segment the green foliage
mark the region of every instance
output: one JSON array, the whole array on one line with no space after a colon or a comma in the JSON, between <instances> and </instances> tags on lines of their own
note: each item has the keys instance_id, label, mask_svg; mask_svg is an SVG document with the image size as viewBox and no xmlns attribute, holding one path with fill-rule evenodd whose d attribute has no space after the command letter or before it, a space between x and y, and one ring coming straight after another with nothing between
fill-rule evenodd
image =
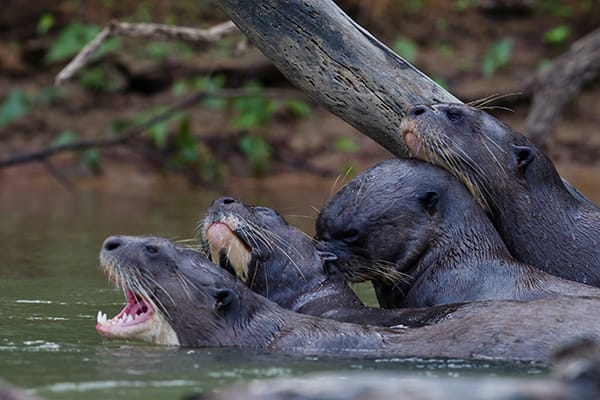
<instances>
[{"instance_id":1,"label":"green foliage","mask_svg":"<svg viewBox=\"0 0 600 400\"><path fill-rule=\"evenodd\" d=\"M226 81L226 77L223 75L217 75L213 77L204 77L206 76L188 79L182 79L174 82L172 88L173 95L182 96L192 91L203 91L209 94L216 93L223 87ZM202 101L204 105L210 108L217 109L224 109L227 103L226 99L215 97L210 97Z\"/></svg>"},{"instance_id":2,"label":"green foliage","mask_svg":"<svg viewBox=\"0 0 600 400\"><path fill-rule=\"evenodd\" d=\"M540 10L551 14L558 17L568 17L572 16L573 12L572 8L569 5L561 4L561 1L553 0L542 0L538 6Z\"/></svg>"},{"instance_id":3,"label":"green foliage","mask_svg":"<svg viewBox=\"0 0 600 400\"><path fill-rule=\"evenodd\" d=\"M476 5L476 1L472 0L454 0L454 9L460 12L463 12Z\"/></svg>"},{"instance_id":4,"label":"green foliage","mask_svg":"<svg viewBox=\"0 0 600 400\"><path fill-rule=\"evenodd\" d=\"M397 53L403 58L410 63L414 63L416 59L418 48L414 41L410 39L406 38L397 38L392 45L393 50Z\"/></svg>"},{"instance_id":5,"label":"green foliage","mask_svg":"<svg viewBox=\"0 0 600 400\"><path fill-rule=\"evenodd\" d=\"M240 148L250 163L253 176L258 177L264 176L267 170L269 162L272 156L272 151L270 146L266 140L262 137L257 135L250 135L248 134L241 137L240 142Z\"/></svg>"},{"instance_id":6,"label":"green foliage","mask_svg":"<svg viewBox=\"0 0 600 400\"><path fill-rule=\"evenodd\" d=\"M38 22L37 28L37 32L41 35L43 35L47 34L49 30L53 27L55 22L54 17L52 14L44 13L40 18Z\"/></svg>"},{"instance_id":7,"label":"green foliage","mask_svg":"<svg viewBox=\"0 0 600 400\"><path fill-rule=\"evenodd\" d=\"M87 89L99 92L112 92L118 90L118 83L113 79L108 76L107 71L103 66L97 66L84 69L80 72L79 79L79 83Z\"/></svg>"},{"instance_id":8,"label":"green foliage","mask_svg":"<svg viewBox=\"0 0 600 400\"><path fill-rule=\"evenodd\" d=\"M262 94L260 85L254 82L247 85L246 88L256 93L256 95L240 97L233 99L232 106L236 114L232 121L234 127L241 130L248 130L256 127L268 125L272 120L276 107L273 101Z\"/></svg>"},{"instance_id":9,"label":"green foliage","mask_svg":"<svg viewBox=\"0 0 600 400\"><path fill-rule=\"evenodd\" d=\"M312 114L312 110L310 106L304 101L297 99L288 99L286 103L287 108L295 115L301 118L309 118Z\"/></svg>"},{"instance_id":10,"label":"green foliage","mask_svg":"<svg viewBox=\"0 0 600 400\"><path fill-rule=\"evenodd\" d=\"M145 48L147 54L152 58L159 60L164 60L168 57L169 53L169 46L164 42L152 42L147 44Z\"/></svg>"},{"instance_id":11,"label":"green foliage","mask_svg":"<svg viewBox=\"0 0 600 400\"><path fill-rule=\"evenodd\" d=\"M100 28L95 25L89 24L85 24L80 21L74 21L63 28L48 51L45 58L45 62L52 63L62 61L70 58L75 55L100 32ZM121 43L119 38L111 38L104 43L99 49L95 57L100 57L109 52L114 51L119 48Z\"/></svg>"},{"instance_id":12,"label":"green foliage","mask_svg":"<svg viewBox=\"0 0 600 400\"><path fill-rule=\"evenodd\" d=\"M175 154L173 158L180 166L186 167L195 165L199 159L199 153L197 147L197 142L192 132L191 125L191 120L188 113L180 118L179 125L174 138Z\"/></svg>"},{"instance_id":13,"label":"green foliage","mask_svg":"<svg viewBox=\"0 0 600 400\"><path fill-rule=\"evenodd\" d=\"M513 47L513 41L511 38L505 37L492 45L485 54L482 65L482 74L486 77L492 76L497 70L507 65L511 59Z\"/></svg>"},{"instance_id":14,"label":"green foliage","mask_svg":"<svg viewBox=\"0 0 600 400\"><path fill-rule=\"evenodd\" d=\"M57 135L51 143L52 148L53 147L58 147L66 145L74 142L78 140L78 135L73 131L68 130L70 131L65 131L61 132L58 136Z\"/></svg>"},{"instance_id":15,"label":"green foliage","mask_svg":"<svg viewBox=\"0 0 600 400\"><path fill-rule=\"evenodd\" d=\"M158 149L165 149L166 147L169 134L169 120L164 120L155 124L146 131L146 135L151 141L154 146ZM151 118L153 114L154 115L162 113L166 111L166 107L159 106L153 109L152 113L142 112L136 114L134 118L135 122L139 124L144 122Z\"/></svg>"},{"instance_id":16,"label":"green foliage","mask_svg":"<svg viewBox=\"0 0 600 400\"><path fill-rule=\"evenodd\" d=\"M339 137L335 139L334 144L334 150L342 152L353 153L359 150L359 146L356 142L349 138L345 137Z\"/></svg>"},{"instance_id":17,"label":"green foliage","mask_svg":"<svg viewBox=\"0 0 600 400\"><path fill-rule=\"evenodd\" d=\"M190 114L185 114L179 120L179 124L176 130L173 142L175 154L171 157L171 163L179 169L197 169L205 180L215 179L218 175L218 165L215 161L209 149L208 149L193 136Z\"/></svg>"},{"instance_id":18,"label":"green foliage","mask_svg":"<svg viewBox=\"0 0 600 400\"><path fill-rule=\"evenodd\" d=\"M100 169L100 160L99 153L98 149L92 148L90 149L81 150L76 152L81 162L90 170L94 173L99 173ZM56 147L64 146L65 145L76 142L79 138L79 135L73 131L68 130L62 132L51 142L51 146Z\"/></svg>"},{"instance_id":19,"label":"green foliage","mask_svg":"<svg viewBox=\"0 0 600 400\"><path fill-rule=\"evenodd\" d=\"M559 44L565 41L569 37L570 33L570 28L565 25L561 25L544 32L544 42L551 44Z\"/></svg>"},{"instance_id":20,"label":"green foliage","mask_svg":"<svg viewBox=\"0 0 600 400\"><path fill-rule=\"evenodd\" d=\"M31 99L22 91L18 89L13 89L0 105L0 126L3 126L24 116L29 110L32 104Z\"/></svg>"},{"instance_id":21,"label":"green foliage","mask_svg":"<svg viewBox=\"0 0 600 400\"><path fill-rule=\"evenodd\" d=\"M405 3L409 11L415 13L419 12L424 8L425 4L425 0L409 0Z\"/></svg>"}]
</instances>

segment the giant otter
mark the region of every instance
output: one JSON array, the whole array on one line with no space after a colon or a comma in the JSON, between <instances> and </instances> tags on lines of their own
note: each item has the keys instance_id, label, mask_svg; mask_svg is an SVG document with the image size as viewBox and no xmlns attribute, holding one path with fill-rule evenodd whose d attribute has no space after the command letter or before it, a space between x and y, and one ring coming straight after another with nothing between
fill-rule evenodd
<instances>
[{"instance_id":1,"label":"giant otter","mask_svg":"<svg viewBox=\"0 0 600 400\"><path fill-rule=\"evenodd\" d=\"M111 281L126 293L127 305L117 316L109 320L104 313L98 312L97 331L105 337L142 340L154 343L195 347L241 347L303 355L349 357L418 357L499 359L548 361L552 349L577 337L588 337L600 341L600 320L589 317L595 314L600 306L600 299L568 297L521 302L512 301L472 303L468 309L459 309L439 324L402 330L344 323L291 312L254 293L235 277L191 249L183 248L163 238L114 236L105 239L100 255L101 266Z\"/></svg>"},{"instance_id":2,"label":"giant otter","mask_svg":"<svg viewBox=\"0 0 600 400\"><path fill-rule=\"evenodd\" d=\"M322 210L317 219L316 228L317 248L337 254L337 259L331 262L351 281L373 280L383 281L372 272L375 263L408 274L412 279L397 284L405 294L404 303L396 306L420 307L465 301L514 299L521 300L559 296L600 296L600 289L556 277L531 266L514 260L489 219L463 186L448 171L416 159L395 159L382 162L367 170L343 187Z\"/></svg>"},{"instance_id":3,"label":"giant otter","mask_svg":"<svg viewBox=\"0 0 600 400\"><path fill-rule=\"evenodd\" d=\"M526 137L480 109L458 104L415 105L407 114L401 125L401 131L405 142L414 157L442 166L461 180L477 200L489 213L498 231L514 257L519 260L533 265L549 273L568 279L600 287L600 209L566 186L560 177L550 159L533 145Z\"/></svg>"},{"instance_id":4,"label":"giant otter","mask_svg":"<svg viewBox=\"0 0 600 400\"><path fill-rule=\"evenodd\" d=\"M253 291L273 301L282 307L300 313L347 322L384 326L404 325L409 326L422 326L438 322L462 304L434 308L386 310L365 306L348 285L341 274L333 268L326 270L323 255L317 251L311 239L304 233L290 224L275 210L259 206L247 206L229 196L213 201L200 225L201 245L214 262L234 273ZM401 279L402 274L390 268L389 272L377 271L379 275L393 281Z\"/></svg>"}]
</instances>

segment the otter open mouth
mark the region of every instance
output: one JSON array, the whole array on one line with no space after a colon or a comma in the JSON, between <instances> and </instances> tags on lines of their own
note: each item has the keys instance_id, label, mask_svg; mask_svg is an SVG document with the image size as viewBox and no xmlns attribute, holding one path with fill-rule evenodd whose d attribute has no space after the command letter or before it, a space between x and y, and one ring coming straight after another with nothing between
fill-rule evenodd
<instances>
[{"instance_id":1,"label":"otter open mouth","mask_svg":"<svg viewBox=\"0 0 600 400\"><path fill-rule=\"evenodd\" d=\"M106 314L98 311L96 328L101 335L110 337L123 336L130 329L148 322L151 318L153 313L155 312L151 304L142 297L127 289L126 296L127 303L123 309L114 317L108 320Z\"/></svg>"},{"instance_id":2,"label":"otter open mouth","mask_svg":"<svg viewBox=\"0 0 600 400\"><path fill-rule=\"evenodd\" d=\"M151 343L165 345L179 345L179 341L176 333L171 325L165 317L157 309L153 301L135 292L129 288L124 288L125 292L126 306L114 317L108 320L106 312L98 311L96 329L101 336L111 339L126 339L139 340ZM101 256L101 263L104 268L104 272L108 275L109 279L118 285L116 277L118 275L122 277L123 271L115 275L115 266L119 263Z\"/></svg>"},{"instance_id":3,"label":"otter open mouth","mask_svg":"<svg viewBox=\"0 0 600 400\"><path fill-rule=\"evenodd\" d=\"M217 263L226 270L228 265L232 267L235 273L242 281L247 282L248 276L248 266L252 258L252 254L251 247L237 235L232 227L233 223L229 223L223 220L210 223L205 229L204 236L209 245L210 255L213 262Z\"/></svg>"}]
</instances>

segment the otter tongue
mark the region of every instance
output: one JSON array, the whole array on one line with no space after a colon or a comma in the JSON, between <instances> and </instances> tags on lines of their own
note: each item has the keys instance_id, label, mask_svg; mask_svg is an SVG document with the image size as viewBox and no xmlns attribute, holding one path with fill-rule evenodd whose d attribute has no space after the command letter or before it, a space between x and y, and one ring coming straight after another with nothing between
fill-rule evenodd
<instances>
[{"instance_id":1,"label":"otter tongue","mask_svg":"<svg viewBox=\"0 0 600 400\"><path fill-rule=\"evenodd\" d=\"M127 289L126 294L127 303L123 309L113 318L109 322L115 324L125 324L133 322L137 319L142 316L150 316L152 308L144 299Z\"/></svg>"}]
</instances>

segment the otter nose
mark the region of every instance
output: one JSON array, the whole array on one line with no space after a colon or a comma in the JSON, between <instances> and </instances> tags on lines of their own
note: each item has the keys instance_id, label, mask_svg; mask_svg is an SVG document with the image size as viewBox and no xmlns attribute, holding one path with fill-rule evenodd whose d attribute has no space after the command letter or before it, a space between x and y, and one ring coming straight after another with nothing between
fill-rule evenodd
<instances>
[{"instance_id":1,"label":"otter nose","mask_svg":"<svg viewBox=\"0 0 600 400\"><path fill-rule=\"evenodd\" d=\"M415 105L417 106L413 106L408 112L407 115L412 118L425 114L428 110L428 107L425 105Z\"/></svg>"},{"instance_id":2,"label":"otter nose","mask_svg":"<svg viewBox=\"0 0 600 400\"><path fill-rule=\"evenodd\" d=\"M111 236L104 241L102 248L103 250L108 252L113 251L117 249L122 246L124 242L122 238L118 236Z\"/></svg>"},{"instance_id":3,"label":"otter nose","mask_svg":"<svg viewBox=\"0 0 600 400\"><path fill-rule=\"evenodd\" d=\"M228 205L236 203L236 201L234 198L230 197L223 197L221 198L216 200L210 205Z\"/></svg>"}]
</instances>

